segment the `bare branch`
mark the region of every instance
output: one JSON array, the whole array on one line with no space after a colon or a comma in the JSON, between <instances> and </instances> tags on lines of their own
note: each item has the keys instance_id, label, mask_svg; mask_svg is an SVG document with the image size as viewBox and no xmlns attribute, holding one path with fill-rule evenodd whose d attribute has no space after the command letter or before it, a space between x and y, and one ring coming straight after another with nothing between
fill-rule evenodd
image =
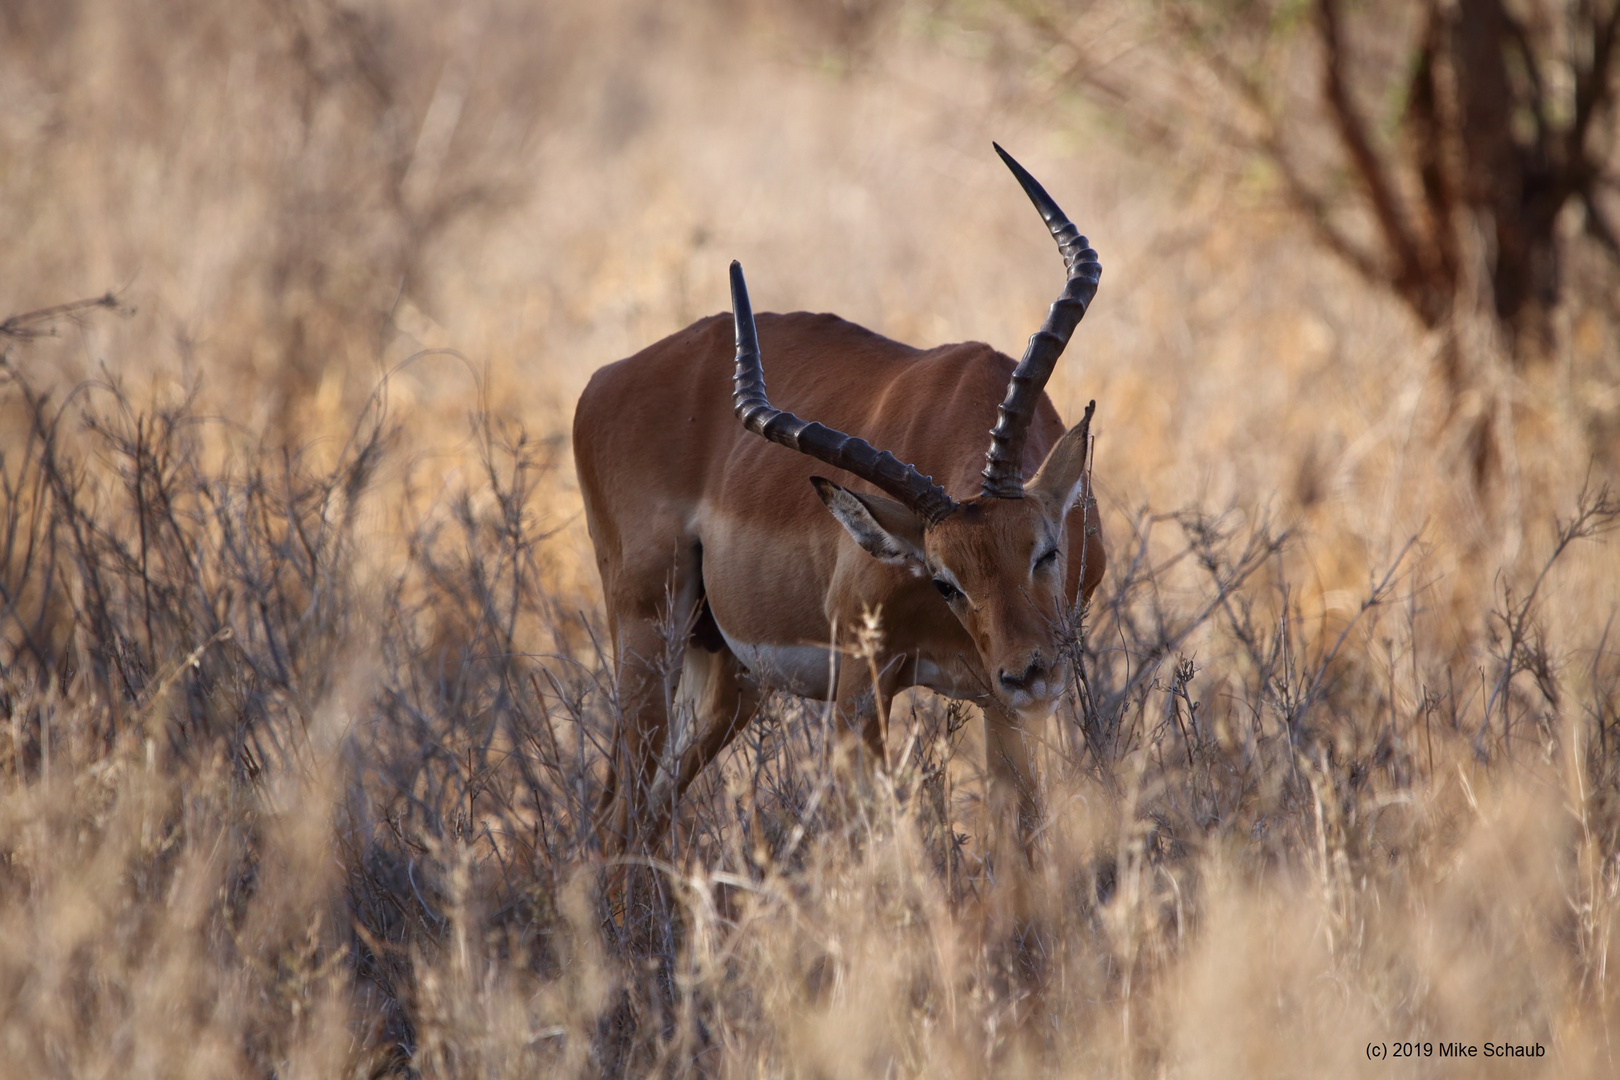
<instances>
[{"instance_id":1,"label":"bare branch","mask_svg":"<svg viewBox=\"0 0 1620 1080\"><path fill-rule=\"evenodd\" d=\"M1487 729L1498 702L1502 703L1504 730L1507 724L1508 692L1518 673L1527 670L1535 676L1545 699L1556 706L1557 688L1550 674L1552 662L1536 630L1534 612L1539 592L1554 567L1569 547L1577 541L1599 537L1620 525L1620 502L1605 483L1594 491L1589 474L1577 498L1575 511L1568 520L1555 520L1555 544L1528 588L1517 600L1508 589L1504 591L1502 606L1490 616L1502 625L1506 640L1500 656L1501 668L1494 687L1485 704L1481 732Z\"/></svg>"},{"instance_id":2,"label":"bare branch","mask_svg":"<svg viewBox=\"0 0 1620 1080\"><path fill-rule=\"evenodd\" d=\"M1319 243L1350 266L1372 285L1384 286L1389 280L1388 270L1377 256L1356 242L1334 223L1328 199L1310 185L1288 152L1281 133L1281 122L1260 84L1219 49L1209 49L1203 57L1213 74L1221 80L1249 106L1262 128L1254 147L1274 164L1284 184L1284 196L1293 210L1305 219ZM1196 38L1202 31L1182 8L1170 11L1170 18L1187 38ZM1224 122L1222 127L1228 134L1245 142L1252 142Z\"/></svg>"},{"instance_id":3,"label":"bare branch","mask_svg":"<svg viewBox=\"0 0 1620 1080\"><path fill-rule=\"evenodd\" d=\"M1134 130L1152 142L1167 144L1174 141L1176 133L1156 109L1140 107L1140 92L1138 88L1121 84L1108 73L1119 57L1101 61L1087 44L1079 42L1044 7L1027 12L1024 16L1029 25L1070 52L1073 58L1054 82L1059 86L1085 85L1115 108L1128 113Z\"/></svg>"},{"instance_id":4,"label":"bare branch","mask_svg":"<svg viewBox=\"0 0 1620 1080\"><path fill-rule=\"evenodd\" d=\"M0 337L28 340L53 334L55 322L95 308L104 308L117 311L132 310L123 308L117 296L111 291L100 297L70 302L10 316L0 323Z\"/></svg>"},{"instance_id":5,"label":"bare branch","mask_svg":"<svg viewBox=\"0 0 1620 1080\"><path fill-rule=\"evenodd\" d=\"M1462 202L1464 168L1457 140L1458 123L1455 83L1445 77L1451 73L1446 54L1447 16L1438 4L1431 3L1408 93L1406 122L1429 221L1429 230L1439 262L1439 272L1448 284L1458 281L1462 260L1456 228L1456 216Z\"/></svg>"},{"instance_id":6,"label":"bare branch","mask_svg":"<svg viewBox=\"0 0 1620 1080\"><path fill-rule=\"evenodd\" d=\"M1345 48L1338 0L1318 0L1318 28L1324 52L1324 92L1345 149L1367 189L1375 216L1397 265L1394 285L1420 311L1426 311L1422 296L1426 277L1419 243L1401 207L1386 163L1376 149L1352 98L1345 71Z\"/></svg>"},{"instance_id":7,"label":"bare branch","mask_svg":"<svg viewBox=\"0 0 1620 1080\"><path fill-rule=\"evenodd\" d=\"M1620 262L1620 235L1592 191L1585 191L1581 195L1586 211L1585 230L1606 252L1615 261Z\"/></svg>"},{"instance_id":8,"label":"bare branch","mask_svg":"<svg viewBox=\"0 0 1620 1080\"><path fill-rule=\"evenodd\" d=\"M1587 158L1586 138L1595 116L1613 96L1610 73L1620 21L1620 3L1613 3L1606 16L1597 16L1586 3L1580 6L1591 19L1592 53L1590 65L1573 64L1575 83L1575 114L1565 142L1566 169L1572 171L1575 190L1586 190L1595 171Z\"/></svg>"},{"instance_id":9,"label":"bare branch","mask_svg":"<svg viewBox=\"0 0 1620 1080\"><path fill-rule=\"evenodd\" d=\"M1503 6L1500 13L1507 39L1517 51L1530 87L1528 104L1535 126L1535 142L1538 152L1549 161L1553 157L1552 128L1546 113L1546 91L1535 49L1525 25Z\"/></svg>"}]
</instances>

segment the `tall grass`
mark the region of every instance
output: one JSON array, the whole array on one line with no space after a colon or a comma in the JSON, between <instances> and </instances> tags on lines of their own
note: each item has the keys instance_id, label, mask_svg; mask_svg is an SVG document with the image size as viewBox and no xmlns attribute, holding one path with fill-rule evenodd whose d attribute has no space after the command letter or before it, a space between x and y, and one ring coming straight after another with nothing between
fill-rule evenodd
<instances>
[{"instance_id":1,"label":"tall grass","mask_svg":"<svg viewBox=\"0 0 1620 1080\"><path fill-rule=\"evenodd\" d=\"M1620 885L1620 696L1609 355L1571 327L1563 367L1513 374L1482 338L1474 399L1439 401L1430 340L1265 214L1245 182L1160 175L1097 137L1094 117L1005 88L1012 74L918 9L862 8L846 19L761 4L739 31L711 12L679 25L651 8L382 8L268 3L237 22L170 0L154 26L113 4L24 5L1 17L23 109L5 118L8 268L1 292L0 490L0 1069L21 1075L1352 1075L1473 1075L1481 1061L1438 1056L1440 1043L1541 1045L1545 1056L1500 1064L1514 1074L1613 1075ZM563 431L587 372L722 304L725 257L758 263L762 304L827 306L919 343L982 335L1011 348L1057 287L1057 258L978 145L1005 128L1030 141L1110 269L1054 397L1097 396L1110 576L1072 636L1082 678L1040 735L1045 821L1027 877L996 861L973 710L915 691L892 703L888 772L852 767L825 708L780 695L691 792L657 857L608 866L590 824L617 715L612 665ZM1463 415L1501 418L1498 479L1488 489L1457 480L1473 459ZM1368 1058L1404 1041L1420 1047L1410 1064ZM107 302L57 306L114 284Z\"/></svg>"}]
</instances>

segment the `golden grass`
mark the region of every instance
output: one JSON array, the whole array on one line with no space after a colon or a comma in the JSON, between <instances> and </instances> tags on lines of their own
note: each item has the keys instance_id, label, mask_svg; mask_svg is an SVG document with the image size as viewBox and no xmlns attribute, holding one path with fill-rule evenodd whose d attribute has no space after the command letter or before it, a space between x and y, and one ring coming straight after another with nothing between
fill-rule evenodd
<instances>
[{"instance_id":1,"label":"golden grass","mask_svg":"<svg viewBox=\"0 0 1620 1080\"><path fill-rule=\"evenodd\" d=\"M1437 346L1268 211L1264 190L1219 160L1142 160L1119 133L920 7L739 4L684 14L647 4L147 4L23 2L0 15L0 317L115 288L124 308L51 321L56 337L0 337L0 527L0 1070L10 1075L1318 1075L1615 1075L1620 911L1620 676L1613 499L1616 359L1601 322L1572 306L1559 362L1516 372L1478 331L1466 397L1451 401L1431 364ZM1042 863L1022 893L985 856L978 735L967 713L919 692L894 704L895 775L861 781L840 762L818 707L781 698L691 794L664 857L632 875L631 903L606 893L588 820L614 715L597 592L566 443L573 402L591 370L725 305L725 263L742 259L760 307L828 309L919 345L978 337L1015 352L1061 282L1048 239L988 148L993 137L1022 156L1103 252L1103 289L1051 391L1065 416L1094 396L1112 565L1084 643L1090 695L1047 725ZM1448 1042L1541 1045L1545 1057L1497 1063L1437 1056ZM1472 483L1470 432L1495 419L1492 480ZM1433 1051L1404 1064L1367 1056L1405 1040Z\"/></svg>"}]
</instances>

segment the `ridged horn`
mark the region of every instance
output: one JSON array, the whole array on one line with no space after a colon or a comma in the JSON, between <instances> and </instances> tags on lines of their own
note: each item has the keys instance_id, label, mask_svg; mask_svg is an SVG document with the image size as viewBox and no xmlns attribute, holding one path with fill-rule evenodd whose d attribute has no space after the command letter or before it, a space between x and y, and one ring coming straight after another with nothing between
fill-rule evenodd
<instances>
[{"instance_id":1,"label":"ridged horn","mask_svg":"<svg viewBox=\"0 0 1620 1080\"><path fill-rule=\"evenodd\" d=\"M906 505L932 526L957 509L957 504L939 485L887 451L878 451L867 442L771 406L766 393L756 327L740 262L732 261L730 271L736 346L733 399L735 412L747 429L775 443L808 455L864 479Z\"/></svg>"},{"instance_id":2,"label":"ridged horn","mask_svg":"<svg viewBox=\"0 0 1620 1080\"><path fill-rule=\"evenodd\" d=\"M998 144L993 144L997 153L1013 173L1047 225L1065 261L1068 280L1040 329L1030 338L1025 353L1012 374L1005 399L999 407L983 474L982 495L990 497L1017 498L1023 495L1022 457L1028 428L1036 406L1055 365L1097 291L1101 270L1097 254L1039 183Z\"/></svg>"}]
</instances>

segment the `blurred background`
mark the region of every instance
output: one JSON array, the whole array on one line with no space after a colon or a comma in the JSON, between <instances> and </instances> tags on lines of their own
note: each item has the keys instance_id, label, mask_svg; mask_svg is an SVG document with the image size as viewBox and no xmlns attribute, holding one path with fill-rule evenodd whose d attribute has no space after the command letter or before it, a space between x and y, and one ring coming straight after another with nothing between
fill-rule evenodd
<instances>
[{"instance_id":1,"label":"blurred background","mask_svg":"<svg viewBox=\"0 0 1620 1080\"><path fill-rule=\"evenodd\" d=\"M1061 281L1057 256L987 145L995 138L1025 159L1102 251L1106 290L1052 390L1063 415L1098 397L1103 481L1126 503L1243 498L1310 510L1325 501L1377 505L1428 474L1474 474L1469 497L1505 485L1505 521L1521 516L1523 449L1558 441L1557 469L1577 484L1584 460L1612 468L1620 404L1614 343L1613 115L1603 11L1557 3L1433 5L1299 3L903 3L892 0L711 2L675 10L639 3L112 3L20 1L6 5L2 312L18 313L113 290L134 316L97 323L28 367L70 383L94 373L196 386L236 423L309 441L349 415L387 373L424 348L453 348L464 359L415 359L389 385L395 405L448 435L479 390L543 431L559 432L589 372L726 305L724 266L740 256L765 308L833 311L917 346L978 338L1016 355ZM1335 520L1335 534L1413 526L1380 511L1375 526ZM1499 72L1468 61L1492 33Z\"/></svg>"},{"instance_id":2,"label":"blurred background","mask_svg":"<svg viewBox=\"0 0 1620 1080\"><path fill-rule=\"evenodd\" d=\"M1612 470L1620 405L1614 337L1613 110L1602 4L1366 4L733 0L682 7L627 2L120 4L14 1L4 11L4 313L18 313L112 290L134 315L89 326L29 357L30 374L68 384L103 370L129 384L195 388L234 423L308 443L343 425L383 378L424 448L451 446L478 394L555 437L588 373L726 305L724 266L740 257L766 309L832 311L914 345L980 338L1016 355L1061 281L1056 254L988 147L997 138L1044 180L1104 255L1105 291L1052 390L1064 416L1092 395L1101 402L1099 474L1112 499L1128 504L1237 499L1311 515L1333 543L1381 546L1433 516L1434 477L1462 545L1516 544L1525 494L1578 486L1588 461ZM1553 474L1530 481L1522 457L1542 451ZM1494 69L1466 52L1496 49Z\"/></svg>"},{"instance_id":3,"label":"blurred background","mask_svg":"<svg viewBox=\"0 0 1620 1080\"><path fill-rule=\"evenodd\" d=\"M995 1035L1020 1000L988 914L940 985L979 989L933 1051L894 1050L885 1034L760 1020L825 1001L819 959L772 951L793 936L766 918L743 981L757 1002L673 990L678 956L736 957L667 930L663 982L638 984L631 919L567 890L593 864L582 816L610 727L599 608L567 440L574 402L592 371L728 305L726 268L740 259L758 309L830 311L918 347L981 339L1016 357L1062 284L1062 263L1031 207L990 148L998 140L1040 179L1101 254L1099 295L1048 389L1062 415L1098 400L1096 478L1113 550L1106 627L1119 633L1110 750L1091 716L1076 784L1081 915L1060 924L1082 973L1051 1014L1096 1040L1087 1070L1158 1074L1220 1051L1235 1076L1288 1071L1263 1038L1263 1009L1229 1032L1219 1019L1229 985L1348 981L1293 1019L1331 1042L1348 1001L1369 1026L1464 1038L1472 1014L1549 1041L1558 1032L1562 1069L1605 1076L1615 946L1620 585L1609 486L1620 469L1620 122L1613 0L6 0L0 5L0 698L9 717L1 986L81 1001L78 1014L40 1007L5 1038L26 1069L140 1061L151 1031L212 1032L197 1072L480 1071L495 1060L580 1072L743 1067L1063 1072ZM779 752L740 747L724 780L700 794L687 865L765 874L744 850L737 777ZM938 863L914 866L939 934L971 937L950 806ZM187 927L211 927L194 950L157 912L177 893L173 851L207 852L210 823L225 821L229 860L199 856ZM199 1001L212 978L236 986L229 1016L145 1019L113 985ZM1482 942L1536 992L1494 994L1491 972L1447 983L1446 964ZM1457 883L1565 882L1513 896L1510 912L1469 909ZM562 831L524 854L493 837L472 855L479 820ZM130 915L52 914L61 897L117 888ZM542 735L554 774L491 779ZM273 896L251 868L285 859L305 889ZM176 778L119 832L144 769ZM773 802L783 821L818 821L806 787ZM1244 954L1281 924L1295 958ZM450 949L456 926L481 930L483 960ZM1432 944L1447 919L1477 919L1453 949ZM1266 854L1234 871L1220 846L1253 842ZM495 805L503 783L535 796L531 809ZM776 1007L767 991L780 970L799 980ZM826 874L878 871L829 853ZM1354 1072L1350 1057L1318 1059L1316 1072ZM310 1001L348 1003L319 1025Z\"/></svg>"}]
</instances>

